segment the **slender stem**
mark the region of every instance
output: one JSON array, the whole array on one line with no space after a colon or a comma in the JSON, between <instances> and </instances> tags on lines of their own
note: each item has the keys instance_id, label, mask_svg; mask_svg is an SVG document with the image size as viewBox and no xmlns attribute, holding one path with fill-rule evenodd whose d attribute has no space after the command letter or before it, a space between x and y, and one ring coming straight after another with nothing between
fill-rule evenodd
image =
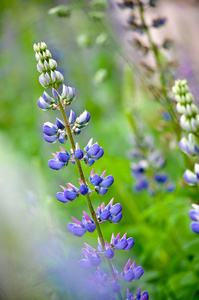
<instances>
[{"instance_id":1,"label":"slender stem","mask_svg":"<svg viewBox=\"0 0 199 300\"><path fill-rule=\"evenodd\" d=\"M104 251L105 246L105 242L99 223L98 223L96 215L90 198L90 195L87 193L85 196L87 203L89 209L96 227L96 230L100 240L103 250ZM68 123L67 117L65 113L65 111L61 102L59 102L59 108L65 123L66 128L73 151L75 154L75 144L71 130L70 126ZM75 157L74 156L80 177L84 184L86 185L86 182L82 167L80 161ZM111 274L114 278L116 278L112 263L110 259L106 258L107 263ZM122 296L120 292L118 292L117 295L119 300L123 300Z\"/></svg>"},{"instance_id":2,"label":"slender stem","mask_svg":"<svg viewBox=\"0 0 199 300\"><path fill-rule=\"evenodd\" d=\"M146 24L144 16L144 10L142 5L140 5L139 1L137 1L141 20L144 26L145 30L149 43L150 46L153 52L156 64L160 73L160 82L162 89L165 101L170 115L175 129L176 127L176 133L179 139L180 133L179 129L180 129L178 120L169 98L168 96L166 84L166 81L164 73L161 69L160 53L159 52L157 47L153 41L149 28Z\"/></svg>"}]
</instances>

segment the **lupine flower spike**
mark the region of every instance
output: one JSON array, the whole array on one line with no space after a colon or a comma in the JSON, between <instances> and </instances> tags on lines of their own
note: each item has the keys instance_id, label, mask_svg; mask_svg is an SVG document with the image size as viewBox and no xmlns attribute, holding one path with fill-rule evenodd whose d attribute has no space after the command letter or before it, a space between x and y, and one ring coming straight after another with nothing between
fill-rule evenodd
<instances>
[{"instance_id":1,"label":"lupine flower spike","mask_svg":"<svg viewBox=\"0 0 199 300\"><path fill-rule=\"evenodd\" d=\"M114 256L116 251L128 251L134 246L134 241L132 237L127 237L126 232L121 238L120 233L115 237L113 233L110 242L105 241L101 229L101 223L108 221L112 223L118 223L122 217L122 207L120 203L113 204L113 197L106 206L104 201L95 211L91 200L91 196L93 192L101 196L107 193L114 181L113 175L106 176L106 170L100 175L96 173L93 168L88 179L86 181L81 163L83 162L89 167L102 157L104 153L103 148L99 146L97 142L94 143L92 138L85 147L81 148L79 144L74 142L74 137L81 133L90 120L90 113L86 110L77 117L75 112L70 110L68 119L64 109L70 105L75 98L76 92L74 88L62 84L64 80L63 76L60 72L56 71L57 65L56 61L52 59L52 56L45 43L34 44L35 56L38 62L37 68L40 73L39 81L44 88L51 88L52 92L51 96L44 92L42 97L38 99L38 106L44 110L52 109L60 110L63 120L56 119L55 124L46 121L43 126L44 139L49 143L53 143L58 140L61 143L70 142L69 150L61 146L59 151L52 154L53 158L49 160L48 164L51 169L58 171L69 165L75 165L78 170L80 178L78 178L79 188L68 181L65 186L60 186L63 191L57 193L56 197L61 203L68 204L77 201L78 197L85 197L90 213L84 211L81 221L77 217L72 217L73 222L69 222L67 226L69 231L74 235L81 238L87 232L92 233L96 231L98 235L98 247L96 249L84 242L85 247L82 250L83 259L78 260L80 267L84 269L92 269L97 267L95 274L90 276L90 280L87 280L87 284L94 294L98 293L99 299L115 298L112 294L114 292L118 299L123 299L121 294L119 280L121 277L125 281L130 282L133 280L138 280L144 273L142 266L136 267L135 262L131 264L129 260L120 274L114 267L111 260ZM106 274L99 266L104 259L109 267L109 274ZM136 296L144 300L148 299L140 290Z\"/></svg>"}]
</instances>

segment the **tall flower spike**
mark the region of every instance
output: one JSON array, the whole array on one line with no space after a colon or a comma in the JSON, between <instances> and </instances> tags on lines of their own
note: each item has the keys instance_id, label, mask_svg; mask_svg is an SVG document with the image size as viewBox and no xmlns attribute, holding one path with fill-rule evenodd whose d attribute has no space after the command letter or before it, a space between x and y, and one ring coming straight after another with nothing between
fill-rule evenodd
<instances>
[{"instance_id":1,"label":"tall flower spike","mask_svg":"<svg viewBox=\"0 0 199 300\"><path fill-rule=\"evenodd\" d=\"M69 222L67 226L69 231L74 235L81 238L86 232L93 233L96 229L98 236L98 250L85 243L85 248L82 249L83 259L79 260L80 267L87 270L97 266L99 270L95 272L95 276L90 276L89 286L93 291L98 293L98 299L104 299L113 298L112 293L116 293L119 300L122 299L120 288L118 281L122 276L124 280L129 281L129 272L133 273L133 279L139 279L143 272L141 267L136 267L134 263L131 266L129 260L121 275L114 267L111 260L114 255L114 250L130 250L134 243L132 238L126 239L126 233L121 239L119 234L115 239L112 235L111 243L105 242L101 229L100 224L107 220L113 223L118 223L122 217L122 208L120 203L113 204L113 198L105 207L105 202L98 208L96 214L91 199L91 195L94 190L99 194L104 195L107 191L114 181L112 175L106 176L106 170L101 175L95 174L94 168L91 172L89 178L91 185L87 184L81 164L81 160L84 160L88 166L100 158L104 153L103 148L98 145L98 143L93 144L92 138L83 151L78 144L74 140L74 135L79 134L83 128L87 125L90 119L90 114L85 110L78 118L72 109L68 120L65 110L66 105L70 105L76 94L75 89L68 86L63 85L61 95L59 92L59 86L63 78L56 70L56 63L52 60L51 55L45 43L34 44L35 56L38 61L37 69L41 72L40 81L44 87L51 87L52 91L52 98L46 93L44 93L38 104L41 108L50 109L59 109L64 121L57 119L55 124L49 122L45 122L43 128L44 138L49 142L53 142L58 139L62 143L68 136L71 146L70 152L60 145L60 150L53 154L54 158L48 161L50 168L57 170L67 166L70 161L77 167L80 176L79 181L80 187L78 188L70 183L66 183L67 187L60 186L63 191L57 193L57 200L63 203L70 203L77 199L80 195L85 197L90 212L90 216L83 210L82 222L72 216L73 222ZM102 259L106 260L110 274L108 275L99 268ZM93 190L90 190L90 186L93 186Z\"/></svg>"}]
</instances>

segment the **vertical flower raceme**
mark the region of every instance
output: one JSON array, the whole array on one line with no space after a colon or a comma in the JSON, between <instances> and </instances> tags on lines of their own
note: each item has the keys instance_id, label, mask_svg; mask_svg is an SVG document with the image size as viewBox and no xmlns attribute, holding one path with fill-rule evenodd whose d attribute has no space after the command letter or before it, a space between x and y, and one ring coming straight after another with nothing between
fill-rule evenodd
<instances>
[{"instance_id":1,"label":"vertical flower raceme","mask_svg":"<svg viewBox=\"0 0 199 300\"><path fill-rule=\"evenodd\" d=\"M96 193L100 196L105 195L115 180L112 175L106 175L106 170L100 175L96 173L93 168L87 181L85 178L81 163L83 162L90 167L103 156L104 152L103 148L99 146L97 142L93 143L93 139L90 140L86 146L82 148L74 141L74 137L81 133L90 120L90 112L85 111L77 117L75 113L71 110L68 119L65 110L75 98L76 92L74 88L62 84L64 79L62 74L56 70L57 66L56 61L52 59L51 54L45 43L34 44L35 56L38 62L37 68L40 73L39 81L44 88L50 88L52 92L51 96L45 91L38 101L38 106L43 110L60 110L63 120L56 119L56 123L45 122L43 126L44 139L50 143L58 141L63 144L69 140L70 144L69 149L60 146L60 151L53 153L53 157L48 163L50 168L57 171L62 169L71 163L77 167L79 174L79 187L75 186L71 183L66 183L66 187L61 186L63 191L57 193L57 198L60 202L69 204L78 198L84 196L88 206L89 214L84 210L81 222L78 218L72 217L73 221L68 223L68 230L74 235L81 238L87 231L91 233L96 231L98 235L98 245L95 249L86 243L82 251L83 258L79 262L80 268L87 269L98 268L94 275L90 275L90 280L87 280L87 284L90 290L93 291L97 299L108 299L115 297L111 294L114 293L119 300L123 299L120 289L119 279L129 282L140 279L144 272L142 267L128 261L121 273L115 269L111 260L114 256L116 251L121 250L128 251L134 246L134 241L132 237L126 238L127 233L120 237L120 233L115 237L113 233L109 244L104 239L100 225L106 221L113 223L118 223L122 217L122 208L120 203L113 204L113 198L106 206L104 202L95 211L91 200L92 193ZM102 260L106 261L109 270L108 274L99 267ZM144 294L139 291L136 295L137 299L147 300L148 294Z\"/></svg>"},{"instance_id":2,"label":"vertical flower raceme","mask_svg":"<svg viewBox=\"0 0 199 300\"><path fill-rule=\"evenodd\" d=\"M199 182L199 147L198 143L199 125L199 118L198 109L194 103L194 98L193 94L189 90L189 88L187 84L187 80L177 80L174 85L172 90L174 94L177 103L176 108L178 112L181 116L180 121L180 125L188 135L181 138L179 145L181 151L191 158L194 158L194 170L192 171L188 169L184 172L183 177L186 182L191 186L198 186ZM190 217L194 222L191 223L191 228L195 233L199 233L199 206L195 204L191 204L195 210L190 210Z\"/></svg>"},{"instance_id":3,"label":"vertical flower raceme","mask_svg":"<svg viewBox=\"0 0 199 300\"><path fill-rule=\"evenodd\" d=\"M176 108L178 113L181 115L180 120L180 125L185 132L189 134L186 138L185 136L180 140L179 145L180 149L187 155L190 157L196 157L198 161L199 155L198 137L199 129L199 118L198 109L194 103L194 98L193 94L189 90L186 80L177 80L174 85L172 90L174 94L177 103ZM194 171L186 170L183 176L185 181L190 185L197 185L199 181L199 164L195 162Z\"/></svg>"},{"instance_id":4,"label":"vertical flower raceme","mask_svg":"<svg viewBox=\"0 0 199 300\"><path fill-rule=\"evenodd\" d=\"M172 101L168 93L168 89L173 80L173 71L176 65L176 61L169 60L165 54L172 46L172 39L164 38L155 41L153 34L154 29L158 29L164 26L168 20L165 16L154 18L150 18L150 13L146 16L148 10L155 10L156 5L156 1L148 1L134 0L130 1L122 0L117 4L121 9L125 9L129 11L126 28L135 33L133 36L132 46L141 54L142 60L140 63L140 68L143 80L146 85L155 99L159 101L163 106L166 113L170 116L172 128L175 134L178 135L180 130L177 120L177 116L174 109ZM150 59L146 58L150 55Z\"/></svg>"}]
</instances>

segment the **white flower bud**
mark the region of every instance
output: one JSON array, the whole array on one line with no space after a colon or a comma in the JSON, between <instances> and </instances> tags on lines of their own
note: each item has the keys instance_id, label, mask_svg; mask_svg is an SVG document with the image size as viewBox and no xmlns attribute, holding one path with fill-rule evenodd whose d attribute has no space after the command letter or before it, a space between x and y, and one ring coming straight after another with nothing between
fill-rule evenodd
<instances>
[{"instance_id":1,"label":"white flower bud","mask_svg":"<svg viewBox=\"0 0 199 300\"><path fill-rule=\"evenodd\" d=\"M193 95L189 92L190 93L186 93L185 98L186 96L186 102L188 103L192 103L194 99Z\"/></svg>"},{"instance_id":2,"label":"white flower bud","mask_svg":"<svg viewBox=\"0 0 199 300\"><path fill-rule=\"evenodd\" d=\"M37 66L37 70L41 73L43 73L45 70L45 68L42 62L40 61L42 60L39 60Z\"/></svg>"}]
</instances>

